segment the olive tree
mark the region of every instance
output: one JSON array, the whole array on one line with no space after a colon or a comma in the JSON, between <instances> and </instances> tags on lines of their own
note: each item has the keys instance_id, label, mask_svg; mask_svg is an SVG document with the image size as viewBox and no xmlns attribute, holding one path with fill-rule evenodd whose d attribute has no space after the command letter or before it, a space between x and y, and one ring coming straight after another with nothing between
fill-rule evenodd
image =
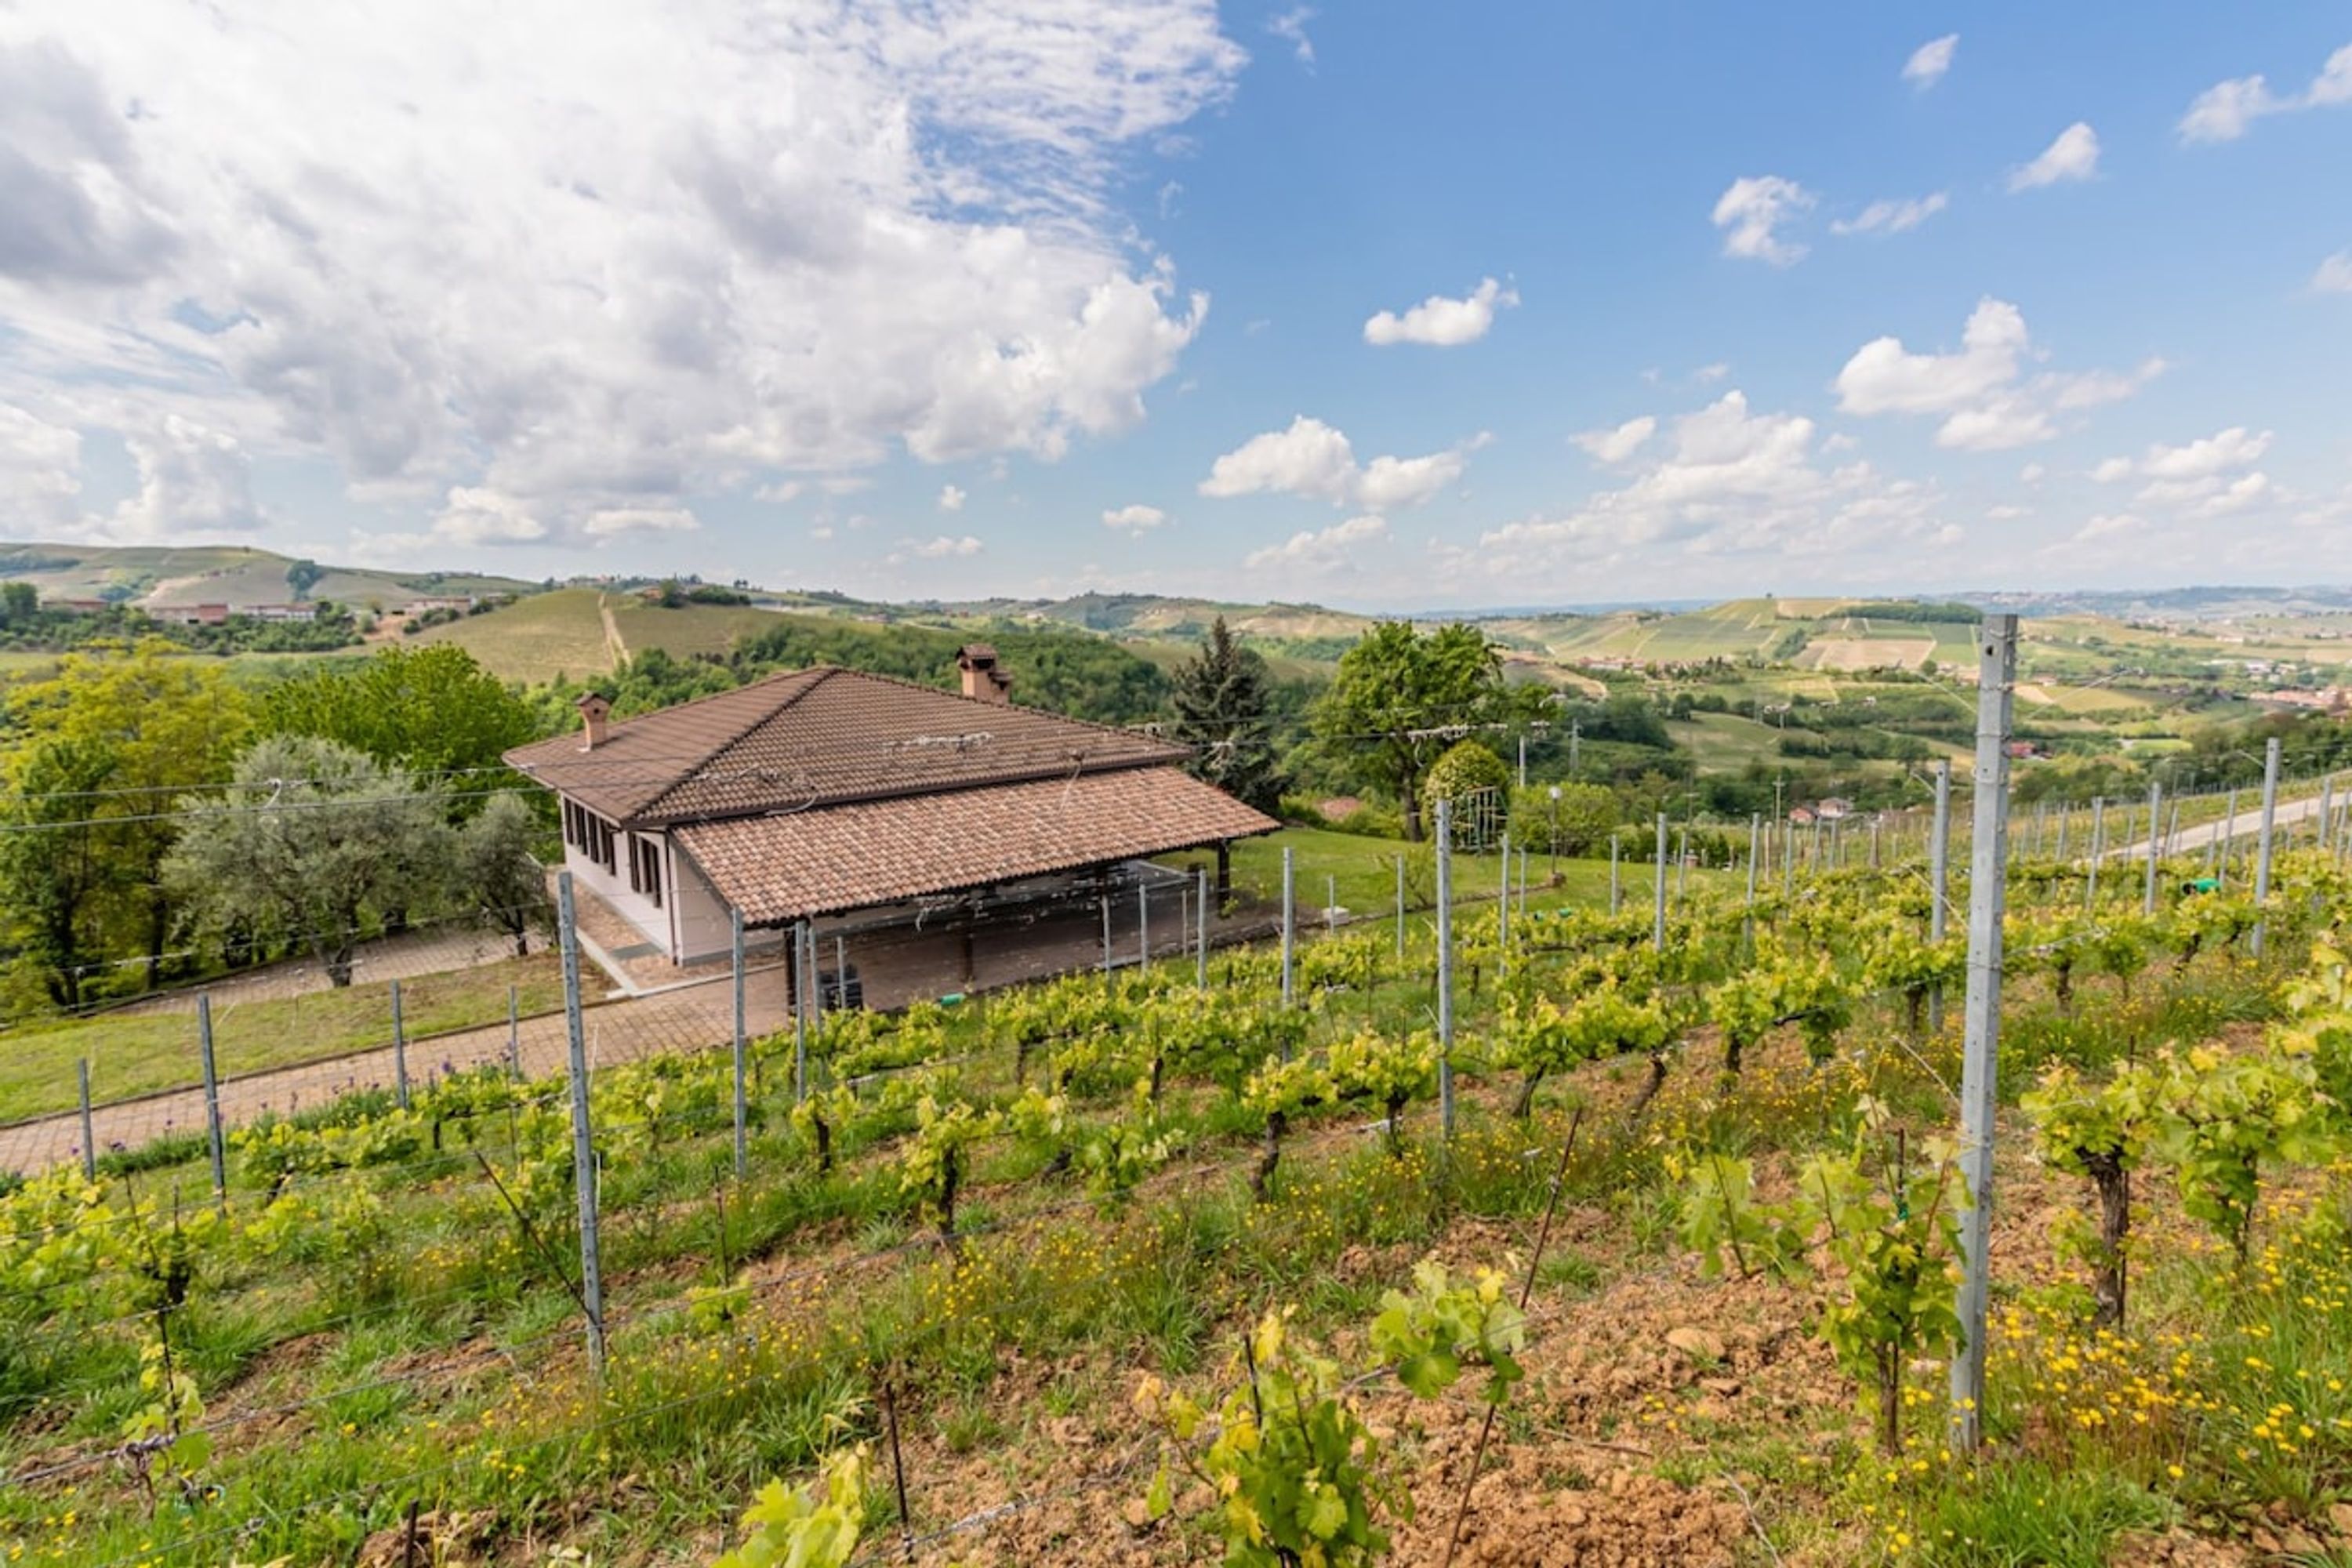
<instances>
[{"instance_id":1,"label":"olive tree","mask_svg":"<svg viewBox=\"0 0 2352 1568\"><path fill-rule=\"evenodd\" d=\"M166 864L166 876L205 920L225 926L241 923L311 952L338 988L351 984L353 951L373 916L434 901L449 885L455 870L457 839L433 798L420 792L407 773L338 742L311 736L275 735L257 743L238 763L224 799L184 799L187 826Z\"/></svg>"}]
</instances>

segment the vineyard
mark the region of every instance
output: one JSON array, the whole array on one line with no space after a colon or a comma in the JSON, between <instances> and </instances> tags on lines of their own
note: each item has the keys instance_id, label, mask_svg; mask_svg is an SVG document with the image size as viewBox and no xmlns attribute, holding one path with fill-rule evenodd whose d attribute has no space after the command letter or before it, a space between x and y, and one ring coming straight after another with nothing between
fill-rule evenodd
<instances>
[{"instance_id":1,"label":"vineyard","mask_svg":"<svg viewBox=\"0 0 2352 1568\"><path fill-rule=\"evenodd\" d=\"M545 1563L1627 1563L2315 1562L2352 1548L2351 972L2337 927L2347 888L2336 857L2315 847L2281 856L2264 905L2231 889L2170 891L2149 915L2137 878L2053 860L2011 868L1983 1451L1953 1448L1944 1367L1965 1350L1958 1297L1960 941L1931 939L1929 880L1913 861L1695 889L1666 926L1546 899L1455 922L1451 1049L1440 1044L1435 929L1360 929L1303 943L1286 992L1280 954L1248 949L883 1016L854 1011L751 1045L740 1117L727 1053L599 1068L584 1085L476 1068L235 1131L217 1195L205 1157L118 1155L33 1176L0 1199L0 1553L11 1562L100 1565ZM2184 856L2161 882L2184 890L2201 868Z\"/></svg>"}]
</instances>

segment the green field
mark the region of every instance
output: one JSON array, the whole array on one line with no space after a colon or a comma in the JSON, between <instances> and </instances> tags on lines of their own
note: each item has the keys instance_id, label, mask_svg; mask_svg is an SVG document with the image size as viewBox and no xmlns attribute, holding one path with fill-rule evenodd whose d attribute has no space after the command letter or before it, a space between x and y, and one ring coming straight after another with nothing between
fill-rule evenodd
<instances>
[{"instance_id":1,"label":"green field","mask_svg":"<svg viewBox=\"0 0 2352 1568\"><path fill-rule=\"evenodd\" d=\"M581 680L610 672L615 665L599 606L611 596L593 588L566 588L538 595L496 610L425 630L413 639L416 644L446 642L467 649L478 662L501 679L541 683L562 676Z\"/></svg>"}]
</instances>

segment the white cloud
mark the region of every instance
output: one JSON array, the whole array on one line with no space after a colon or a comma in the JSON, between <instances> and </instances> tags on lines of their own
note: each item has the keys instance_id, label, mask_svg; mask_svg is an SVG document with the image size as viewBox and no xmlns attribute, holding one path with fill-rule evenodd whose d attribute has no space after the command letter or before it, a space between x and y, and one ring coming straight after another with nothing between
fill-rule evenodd
<instances>
[{"instance_id":1,"label":"white cloud","mask_svg":"<svg viewBox=\"0 0 2352 1568\"><path fill-rule=\"evenodd\" d=\"M806 489L805 482L799 480L787 480L759 486L754 492L754 500L772 504L788 504L796 500Z\"/></svg>"},{"instance_id":2,"label":"white cloud","mask_svg":"<svg viewBox=\"0 0 2352 1568\"><path fill-rule=\"evenodd\" d=\"M2084 181L2095 176L2101 149L2095 132L2087 122L2078 121L2063 131L2039 156L2011 173L2008 190L2016 192L2063 183Z\"/></svg>"},{"instance_id":3,"label":"white cloud","mask_svg":"<svg viewBox=\"0 0 2352 1568\"><path fill-rule=\"evenodd\" d=\"M1923 90L1939 81L1952 65L1959 36L1954 32L1922 45L1912 53L1902 70L1902 79Z\"/></svg>"},{"instance_id":4,"label":"white cloud","mask_svg":"<svg viewBox=\"0 0 2352 1568\"><path fill-rule=\"evenodd\" d=\"M1198 490L1205 496L1226 499L1255 493L1280 493L1381 510L1406 508L1428 500L1462 475L1468 452L1486 443L1484 435L1447 451L1415 458L1379 457L1360 468L1347 436L1318 419L1299 415L1286 430L1261 434L1217 458Z\"/></svg>"},{"instance_id":5,"label":"white cloud","mask_svg":"<svg viewBox=\"0 0 2352 1568\"><path fill-rule=\"evenodd\" d=\"M1797 183L1777 175L1738 178L1721 195L1712 213L1713 225L1725 230L1724 255L1760 260L1778 266L1789 266L1807 253L1805 246L1780 237L1778 226L1814 205L1816 198Z\"/></svg>"},{"instance_id":6,"label":"white cloud","mask_svg":"<svg viewBox=\"0 0 2352 1568\"><path fill-rule=\"evenodd\" d=\"M1248 554L1244 563L1244 569L1255 572L1274 569L1305 570L1322 574L1350 563L1357 552L1389 539L1389 524L1380 515L1360 515L1320 531L1300 531L1281 543L1265 547Z\"/></svg>"},{"instance_id":7,"label":"white cloud","mask_svg":"<svg viewBox=\"0 0 2352 1568\"><path fill-rule=\"evenodd\" d=\"M1269 17L1265 25L1265 32L1290 44L1297 59L1311 68L1316 59L1313 45L1306 31L1306 25L1318 15L1311 7L1300 5Z\"/></svg>"},{"instance_id":8,"label":"white cloud","mask_svg":"<svg viewBox=\"0 0 2352 1568\"><path fill-rule=\"evenodd\" d=\"M2135 477L2147 481L2134 499L2141 509L2171 513L2191 521L2212 520L2242 511L2273 498L2279 492L2267 475L2253 468L2272 446L2273 433L2235 426L2180 445L2151 444L2138 458L2115 457L2101 462L2092 475L2100 483L2116 483Z\"/></svg>"},{"instance_id":9,"label":"white cloud","mask_svg":"<svg viewBox=\"0 0 2352 1568\"><path fill-rule=\"evenodd\" d=\"M2234 140L2245 134L2253 120L2277 114L2352 102L2352 44L2335 50L2305 92L2283 97L2272 91L2264 76L2258 74L2224 80L2199 94L2176 128L2183 143L2213 143Z\"/></svg>"},{"instance_id":10,"label":"white cloud","mask_svg":"<svg viewBox=\"0 0 2352 1568\"><path fill-rule=\"evenodd\" d=\"M0 398L45 419L157 447L167 414L192 420L257 457L325 459L367 499L428 515L452 488L498 493L569 540L602 513L660 512L796 470L848 473L905 451L927 462L1013 451L1055 459L1075 441L1133 426L1204 318L1165 259L1139 259L1114 203L1134 163L1231 92L1245 57L1220 30L1213 0L933 0L923 5L803 7L763 18L720 0L614 0L589 27L557 0L513 0L487 29L479 11L441 1L392 11L301 6L278 15L126 0L97 28L79 0L21 0L0 39ZM222 526L229 508L163 487L137 504L125 525L171 533ZM68 399L105 418L64 417Z\"/></svg>"},{"instance_id":11,"label":"white cloud","mask_svg":"<svg viewBox=\"0 0 2352 1568\"><path fill-rule=\"evenodd\" d=\"M2352 294L2352 248L2334 254L2324 260L2314 275L2310 286L2315 291Z\"/></svg>"},{"instance_id":12,"label":"white cloud","mask_svg":"<svg viewBox=\"0 0 2352 1568\"><path fill-rule=\"evenodd\" d=\"M1519 302L1517 291L1504 287L1492 278L1484 279L1467 298L1457 299L1433 295L1399 315L1383 309L1364 322L1363 340L1376 346L1412 343L1438 346L1457 346L1482 339L1491 328L1498 308L1515 306Z\"/></svg>"},{"instance_id":13,"label":"white cloud","mask_svg":"<svg viewBox=\"0 0 2352 1568\"><path fill-rule=\"evenodd\" d=\"M1654 565L1662 552L1689 558L1754 554L1778 560L1835 555L1935 542L1941 500L1931 486L1882 477L1866 462L1824 465L1814 422L1800 415L1753 412L1742 394L1733 390L1707 406L1675 419L1664 445L1622 488L1596 493L1566 517L1538 517L1491 530L1454 562L1454 570L1524 589L1528 575L1559 569L1587 576L1639 561Z\"/></svg>"},{"instance_id":14,"label":"white cloud","mask_svg":"<svg viewBox=\"0 0 2352 1568\"><path fill-rule=\"evenodd\" d=\"M77 431L44 420L26 410L0 403L0 534L21 539L37 539L79 531L81 516L80 437Z\"/></svg>"},{"instance_id":15,"label":"white cloud","mask_svg":"<svg viewBox=\"0 0 2352 1568\"><path fill-rule=\"evenodd\" d=\"M582 532L592 540L606 539L632 534L695 531L700 524L691 510L681 507L642 506L604 508L588 513L582 526Z\"/></svg>"},{"instance_id":16,"label":"white cloud","mask_svg":"<svg viewBox=\"0 0 2352 1568\"><path fill-rule=\"evenodd\" d=\"M1160 527L1168 521L1168 515L1163 510L1144 504L1131 504L1105 511L1101 515L1102 524L1108 528L1126 531L1139 534Z\"/></svg>"},{"instance_id":17,"label":"white cloud","mask_svg":"<svg viewBox=\"0 0 2352 1568\"><path fill-rule=\"evenodd\" d=\"M898 565L910 561L968 558L981 553L983 548L982 540L970 535L957 537L941 535L925 541L903 540L885 558L887 564Z\"/></svg>"},{"instance_id":18,"label":"white cloud","mask_svg":"<svg viewBox=\"0 0 2352 1568\"><path fill-rule=\"evenodd\" d=\"M125 434L125 443L139 470L140 489L120 505L101 531L109 538L145 542L193 536L247 535L261 531L267 521L252 495L248 458L235 437L175 413L165 416L154 428Z\"/></svg>"},{"instance_id":19,"label":"white cloud","mask_svg":"<svg viewBox=\"0 0 2352 1568\"><path fill-rule=\"evenodd\" d=\"M1832 221L1832 233L1843 236L1898 234L1916 227L1948 205L1948 195L1940 192L1918 198L1880 200L1872 203L1853 218Z\"/></svg>"},{"instance_id":20,"label":"white cloud","mask_svg":"<svg viewBox=\"0 0 2352 1568\"><path fill-rule=\"evenodd\" d=\"M2152 359L2132 372L2047 373L2025 379L2024 365L2035 354L2022 314L2012 303L1987 298L1973 310L1964 329L1960 352L1951 353L1913 353L1893 335L1876 339L1854 352L1833 383L1843 412L1865 416L1897 414L1942 416L1936 443L1956 450L1999 450L2053 438L2060 431L2053 416L2127 397L2163 370L2163 362Z\"/></svg>"},{"instance_id":21,"label":"white cloud","mask_svg":"<svg viewBox=\"0 0 2352 1568\"><path fill-rule=\"evenodd\" d=\"M1699 367L1692 373L1691 379L1696 384L1704 385L1722 381L1730 374L1730 367L1727 363L1716 362Z\"/></svg>"},{"instance_id":22,"label":"white cloud","mask_svg":"<svg viewBox=\"0 0 2352 1568\"><path fill-rule=\"evenodd\" d=\"M1623 462L1647 442L1658 426L1654 416L1643 416L1627 421L1616 426L1580 433L1571 437L1572 441L1601 463L1612 465Z\"/></svg>"},{"instance_id":23,"label":"white cloud","mask_svg":"<svg viewBox=\"0 0 2352 1568\"><path fill-rule=\"evenodd\" d=\"M2021 482L2030 485L2038 484L2047 476L2047 466L2040 462L2029 462L2021 468L2019 476Z\"/></svg>"},{"instance_id":24,"label":"white cloud","mask_svg":"<svg viewBox=\"0 0 2352 1568\"><path fill-rule=\"evenodd\" d=\"M811 527L808 531L808 537L814 541L824 542L832 540L835 536L835 530L832 526L820 524Z\"/></svg>"},{"instance_id":25,"label":"white cloud","mask_svg":"<svg viewBox=\"0 0 2352 1568\"><path fill-rule=\"evenodd\" d=\"M956 485L950 483L944 486L940 493L937 503L940 510L951 512L957 512L962 510L967 499L967 492Z\"/></svg>"},{"instance_id":26,"label":"white cloud","mask_svg":"<svg viewBox=\"0 0 2352 1568\"><path fill-rule=\"evenodd\" d=\"M527 543L545 539L549 530L517 500L493 490L455 486L447 492L446 508L435 518L430 532L436 542L462 545Z\"/></svg>"}]
</instances>

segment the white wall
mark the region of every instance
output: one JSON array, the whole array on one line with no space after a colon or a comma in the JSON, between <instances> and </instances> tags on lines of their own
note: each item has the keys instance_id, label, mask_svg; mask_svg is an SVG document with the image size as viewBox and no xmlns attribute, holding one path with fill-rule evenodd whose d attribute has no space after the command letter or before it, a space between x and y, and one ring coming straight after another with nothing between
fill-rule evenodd
<instances>
[{"instance_id":1,"label":"white wall","mask_svg":"<svg viewBox=\"0 0 2352 1568\"><path fill-rule=\"evenodd\" d=\"M629 921L646 938L666 952L673 952L667 913L629 888L626 835L614 835L615 869L610 873L576 846L565 846L565 864L578 886L594 892L604 902Z\"/></svg>"},{"instance_id":2,"label":"white wall","mask_svg":"<svg viewBox=\"0 0 2352 1568\"><path fill-rule=\"evenodd\" d=\"M730 953L732 935L730 907L720 899L689 855L672 841L666 845L665 862L671 889L671 911L676 922L677 946L675 955L682 963ZM747 932L747 943L773 940L773 932Z\"/></svg>"}]
</instances>

